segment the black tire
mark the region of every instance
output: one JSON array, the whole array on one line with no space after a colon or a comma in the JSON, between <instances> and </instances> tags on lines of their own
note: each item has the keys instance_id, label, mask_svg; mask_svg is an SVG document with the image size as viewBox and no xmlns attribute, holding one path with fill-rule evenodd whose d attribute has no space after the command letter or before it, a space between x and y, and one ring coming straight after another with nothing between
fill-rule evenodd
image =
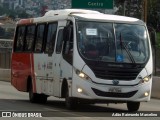
<instances>
[{"instance_id":1,"label":"black tire","mask_svg":"<svg viewBox=\"0 0 160 120\"><path fill-rule=\"evenodd\" d=\"M37 103L38 101L38 94L37 93L33 93L33 88L32 83L30 83L29 88L29 99L31 103Z\"/></svg>"},{"instance_id":2,"label":"black tire","mask_svg":"<svg viewBox=\"0 0 160 120\"><path fill-rule=\"evenodd\" d=\"M49 96L42 94L38 94L38 102L44 104L47 102L47 97Z\"/></svg>"},{"instance_id":3,"label":"black tire","mask_svg":"<svg viewBox=\"0 0 160 120\"><path fill-rule=\"evenodd\" d=\"M134 112L138 111L138 110L140 106L140 102L127 102L127 107L129 112Z\"/></svg>"},{"instance_id":4,"label":"black tire","mask_svg":"<svg viewBox=\"0 0 160 120\"><path fill-rule=\"evenodd\" d=\"M68 88L66 88L65 95L65 102L66 108L71 110L76 108L77 104L77 100L75 98L69 97L69 92Z\"/></svg>"},{"instance_id":5,"label":"black tire","mask_svg":"<svg viewBox=\"0 0 160 120\"><path fill-rule=\"evenodd\" d=\"M33 89L32 82L29 87L29 99L31 103L46 103L47 101L47 97L49 96L42 94L33 93Z\"/></svg>"}]
</instances>

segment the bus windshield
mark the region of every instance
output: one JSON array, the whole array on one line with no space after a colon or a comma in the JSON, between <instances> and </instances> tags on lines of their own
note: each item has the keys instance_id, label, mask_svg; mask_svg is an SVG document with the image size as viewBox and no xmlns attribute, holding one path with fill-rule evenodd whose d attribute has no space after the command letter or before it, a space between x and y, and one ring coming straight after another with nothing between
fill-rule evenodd
<instances>
[{"instance_id":1,"label":"bus windshield","mask_svg":"<svg viewBox=\"0 0 160 120\"><path fill-rule=\"evenodd\" d=\"M101 22L81 21L77 21L77 34L78 48L79 52L83 58L90 60L99 61L109 62L128 63L146 63L149 57L149 49L147 32L144 26L132 24L124 23L109 23Z\"/></svg>"}]
</instances>

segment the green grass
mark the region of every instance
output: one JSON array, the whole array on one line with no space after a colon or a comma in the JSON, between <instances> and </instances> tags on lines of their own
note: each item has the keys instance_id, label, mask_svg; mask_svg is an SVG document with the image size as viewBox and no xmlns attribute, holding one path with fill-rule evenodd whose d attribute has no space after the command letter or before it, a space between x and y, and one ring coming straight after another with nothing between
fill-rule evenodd
<instances>
[{"instance_id":1,"label":"green grass","mask_svg":"<svg viewBox=\"0 0 160 120\"><path fill-rule=\"evenodd\" d=\"M157 46L156 44L157 47L156 60L157 61L155 67L156 65L157 71L156 72L156 76L160 76L160 71L157 69L160 69L160 32L157 32Z\"/></svg>"}]
</instances>

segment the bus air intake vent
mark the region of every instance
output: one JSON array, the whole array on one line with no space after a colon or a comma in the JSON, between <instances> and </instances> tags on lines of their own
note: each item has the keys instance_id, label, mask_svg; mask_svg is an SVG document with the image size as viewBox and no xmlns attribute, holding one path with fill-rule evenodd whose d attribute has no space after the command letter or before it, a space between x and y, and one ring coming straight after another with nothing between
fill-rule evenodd
<instances>
[{"instance_id":1,"label":"bus air intake vent","mask_svg":"<svg viewBox=\"0 0 160 120\"><path fill-rule=\"evenodd\" d=\"M107 92L101 91L94 88L92 88L92 89L97 96L106 97L110 97L123 98L129 98L135 95L138 91L138 90L130 92L124 93L119 93Z\"/></svg>"}]
</instances>

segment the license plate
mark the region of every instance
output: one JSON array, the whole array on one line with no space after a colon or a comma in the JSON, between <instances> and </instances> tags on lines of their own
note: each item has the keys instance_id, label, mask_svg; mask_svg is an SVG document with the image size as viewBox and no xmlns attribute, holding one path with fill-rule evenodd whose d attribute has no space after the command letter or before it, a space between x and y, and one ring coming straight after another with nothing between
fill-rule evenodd
<instances>
[{"instance_id":1,"label":"license plate","mask_svg":"<svg viewBox=\"0 0 160 120\"><path fill-rule=\"evenodd\" d=\"M119 93L123 92L121 90L121 88L113 87L112 87L110 88L109 88L108 92Z\"/></svg>"}]
</instances>

